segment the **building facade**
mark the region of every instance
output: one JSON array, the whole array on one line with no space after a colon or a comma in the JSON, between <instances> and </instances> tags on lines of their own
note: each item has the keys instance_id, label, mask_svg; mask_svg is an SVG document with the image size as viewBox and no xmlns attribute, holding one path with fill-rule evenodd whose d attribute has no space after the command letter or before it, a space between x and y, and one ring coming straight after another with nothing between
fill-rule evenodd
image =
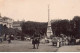
<instances>
[{"instance_id":1,"label":"building facade","mask_svg":"<svg viewBox=\"0 0 80 53\"><path fill-rule=\"evenodd\" d=\"M1 23L4 27L5 24L8 28L14 28L12 27L13 23L13 19L6 17L2 17L0 14L0 25Z\"/></svg>"},{"instance_id":2,"label":"building facade","mask_svg":"<svg viewBox=\"0 0 80 53\"><path fill-rule=\"evenodd\" d=\"M22 31L21 24L25 21L14 21L13 24L13 29L18 29L18 30Z\"/></svg>"}]
</instances>

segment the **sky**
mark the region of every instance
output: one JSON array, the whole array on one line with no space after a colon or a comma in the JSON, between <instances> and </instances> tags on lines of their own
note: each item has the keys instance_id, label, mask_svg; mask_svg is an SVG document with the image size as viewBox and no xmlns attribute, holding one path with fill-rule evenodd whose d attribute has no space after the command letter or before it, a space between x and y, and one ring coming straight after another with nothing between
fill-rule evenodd
<instances>
[{"instance_id":1,"label":"sky","mask_svg":"<svg viewBox=\"0 0 80 53\"><path fill-rule=\"evenodd\" d=\"M1 16L6 16L15 20L22 20L31 21L46 22L48 21L48 6L49 4L50 13L49 11L50 17L49 15L50 19L50 20L63 19L69 19L69 20L73 19L74 16L80 16L80 0L0 0L0 10Z\"/></svg>"}]
</instances>

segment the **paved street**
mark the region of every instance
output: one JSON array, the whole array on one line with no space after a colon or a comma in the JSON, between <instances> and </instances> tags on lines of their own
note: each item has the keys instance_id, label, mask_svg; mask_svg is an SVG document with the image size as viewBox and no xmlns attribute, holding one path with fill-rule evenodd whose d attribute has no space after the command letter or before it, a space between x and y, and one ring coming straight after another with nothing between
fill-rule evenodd
<instances>
[{"instance_id":1,"label":"paved street","mask_svg":"<svg viewBox=\"0 0 80 53\"><path fill-rule=\"evenodd\" d=\"M7 44L9 43L6 41L5 41L2 43L0 43L0 52L80 52L80 45L73 45L67 46L63 46L59 48L54 47L56 46L51 46L51 44L40 44L40 45L39 49L33 49L32 46L31 42L27 41L18 41L14 40L14 42L13 40L11 44Z\"/></svg>"},{"instance_id":2,"label":"paved street","mask_svg":"<svg viewBox=\"0 0 80 53\"><path fill-rule=\"evenodd\" d=\"M56 46L52 46L49 44L40 44L40 45L39 49L32 49L32 45L31 42L27 41L12 41L12 43L10 44L7 43L7 41L2 42L4 43L0 43L0 52L56 52L58 48L54 47Z\"/></svg>"},{"instance_id":3,"label":"paved street","mask_svg":"<svg viewBox=\"0 0 80 53\"><path fill-rule=\"evenodd\" d=\"M80 52L80 45L72 45L68 46L63 46L59 48L57 52Z\"/></svg>"}]
</instances>

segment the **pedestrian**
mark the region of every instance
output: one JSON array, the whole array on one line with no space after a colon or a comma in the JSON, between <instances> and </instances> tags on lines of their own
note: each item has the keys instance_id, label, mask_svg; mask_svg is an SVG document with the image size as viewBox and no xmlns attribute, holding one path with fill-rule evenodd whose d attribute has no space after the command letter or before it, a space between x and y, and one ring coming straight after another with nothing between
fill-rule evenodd
<instances>
[{"instance_id":1,"label":"pedestrian","mask_svg":"<svg viewBox=\"0 0 80 53\"><path fill-rule=\"evenodd\" d=\"M11 36L8 36L7 41L8 39L8 43L11 43Z\"/></svg>"},{"instance_id":2,"label":"pedestrian","mask_svg":"<svg viewBox=\"0 0 80 53\"><path fill-rule=\"evenodd\" d=\"M36 45L37 49L38 49L40 42L40 40L38 36L36 39Z\"/></svg>"},{"instance_id":3,"label":"pedestrian","mask_svg":"<svg viewBox=\"0 0 80 53\"><path fill-rule=\"evenodd\" d=\"M37 49L36 48L38 49L40 42L39 37L35 37L32 39L33 49Z\"/></svg>"},{"instance_id":4,"label":"pedestrian","mask_svg":"<svg viewBox=\"0 0 80 53\"><path fill-rule=\"evenodd\" d=\"M60 47L60 43L58 39L57 44L58 49Z\"/></svg>"},{"instance_id":5,"label":"pedestrian","mask_svg":"<svg viewBox=\"0 0 80 53\"><path fill-rule=\"evenodd\" d=\"M33 48L34 50L35 48L35 40L34 36L32 40Z\"/></svg>"}]
</instances>

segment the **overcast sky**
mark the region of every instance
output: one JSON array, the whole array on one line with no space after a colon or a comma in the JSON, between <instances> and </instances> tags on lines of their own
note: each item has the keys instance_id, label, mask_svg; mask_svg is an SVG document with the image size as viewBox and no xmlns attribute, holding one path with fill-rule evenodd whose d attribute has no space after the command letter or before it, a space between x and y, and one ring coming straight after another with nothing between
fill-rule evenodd
<instances>
[{"instance_id":1,"label":"overcast sky","mask_svg":"<svg viewBox=\"0 0 80 53\"><path fill-rule=\"evenodd\" d=\"M80 0L0 0L0 12L2 16L6 16L11 18L15 20L21 20L25 19L27 21L35 21L44 22L48 21L48 3L50 6L50 19L69 19L69 20L73 18L73 17L77 15L78 16L80 16Z\"/></svg>"}]
</instances>

